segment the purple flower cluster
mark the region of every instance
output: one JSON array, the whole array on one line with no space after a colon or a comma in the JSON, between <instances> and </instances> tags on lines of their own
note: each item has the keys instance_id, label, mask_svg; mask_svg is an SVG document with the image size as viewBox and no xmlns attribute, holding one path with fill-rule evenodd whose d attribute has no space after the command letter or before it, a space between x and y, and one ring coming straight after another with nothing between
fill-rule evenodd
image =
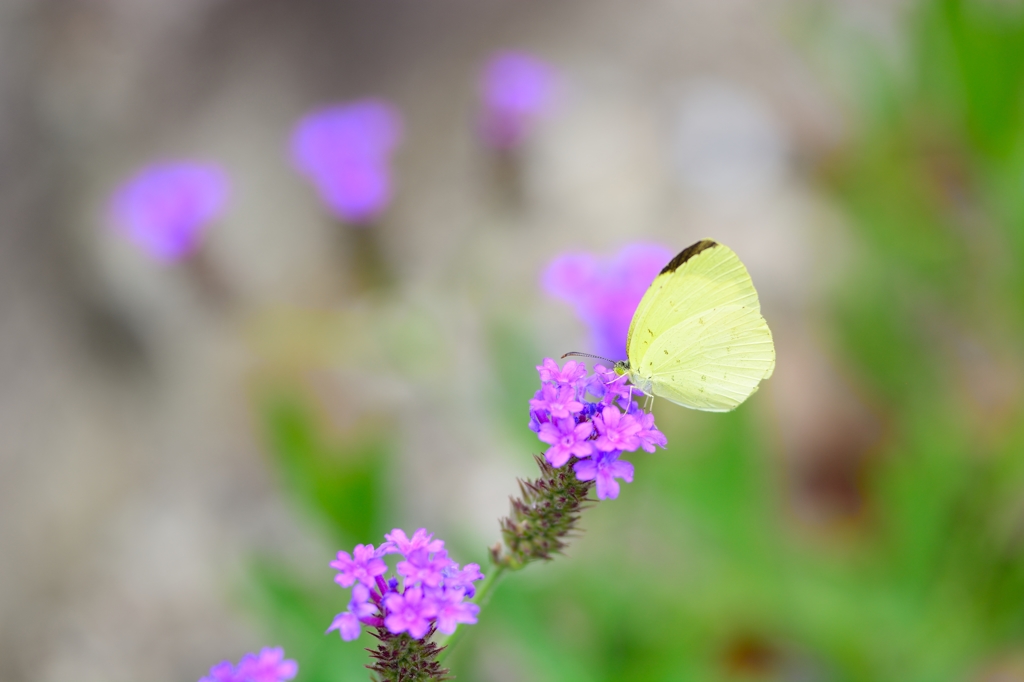
<instances>
[{"instance_id":1,"label":"purple flower cluster","mask_svg":"<svg viewBox=\"0 0 1024 682\"><path fill-rule=\"evenodd\" d=\"M376 549L371 545L357 545L352 554L341 551L329 565L338 571L334 581L343 587L353 587L348 610L336 616L327 631L338 630L342 640L351 641L358 637L364 624L398 634L406 632L415 639L424 638L433 628L445 634L452 634L459 623L475 623L479 606L464 601L475 594L474 582L483 578L478 564L468 564L462 568L448 557L443 541L437 540L422 527L409 539L403 530L397 528L385 536L386 541ZM384 578L389 568L382 557L398 553L402 558L396 565L397 576Z\"/></svg>"},{"instance_id":2,"label":"purple flower cluster","mask_svg":"<svg viewBox=\"0 0 1024 682\"><path fill-rule=\"evenodd\" d=\"M392 154L401 139L402 123L400 113L387 102L376 99L364 99L353 102L325 107L309 113L297 125L292 136L292 152L296 167L311 179L328 209L340 219L358 225L366 225L378 217L390 204L392 193L390 163Z\"/></svg>"},{"instance_id":3,"label":"purple flower cluster","mask_svg":"<svg viewBox=\"0 0 1024 682\"><path fill-rule=\"evenodd\" d=\"M550 107L553 95L555 77L553 69L546 63L529 54L515 51L503 51L495 54L489 59L483 70L480 83L482 103L480 134L485 143L498 150L510 150L522 144L537 120Z\"/></svg>"},{"instance_id":4,"label":"purple flower cluster","mask_svg":"<svg viewBox=\"0 0 1024 682\"><path fill-rule=\"evenodd\" d=\"M155 260L170 263L186 257L196 250L207 227L222 212L228 193L228 176L216 165L192 162L170 162L153 164L143 169L124 183L114 192L109 209L110 218L115 228Z\"/></svg>"},{"instance_id":5,"label":"purple flower cluster","mask_svg":"<svg viewBox=\"0 0 1024 682\"><path fill-rule=\"evenodd\" d=\"M224 661L212 667L208 676L201 678L198 682L282 682L293 679L297 675L298 665L294 660L284 659L284 652L281 647L267 648L262 649L258 654L248 653L243 656L237 666L228 661Z\"/></svg>"},{"instance_id":6,"label":"purple flower cluster","mask_svg":"<svg viewBox=\"0 0 1024 682\"><path fill-rule=\"evenodd\" d=\"M634 311L653 279L674 254L667 249L654 244L634 243L624 247L618 253L606 258L583 252L567 253L556 258L549 264L542 277L542 286L547 294L571 304L575 309L577 316L590 328L592 352L606 357L619 358L626 356L625 340Z\"/></svg>"},{"instance_id":7,"label":"purple flower cluster","mask_svg":"<svg viewBox=\"0 0 1024 682\"><path fill-rule=\"evenodd\" d=\"M543 385L530 402L530 428L538 434L539 439L550 446L545 453L545 458L552 467L562 467L574 456L578 461L572 466L578 480L596 482L598 499L615 499L619 493L618 478L631 483L633 476L633 465L620 459L621 453L642 448L648 452L654 452L657 446L665 447L667 440L654 424L654 415L643 410L634 398L644 396L637 388L627 384L627 377L596 364L593 374L588 376L585 363L569 360L561 369L553 359L545 359L543 364L537 367Z\"/></svg>"}]
</instances>

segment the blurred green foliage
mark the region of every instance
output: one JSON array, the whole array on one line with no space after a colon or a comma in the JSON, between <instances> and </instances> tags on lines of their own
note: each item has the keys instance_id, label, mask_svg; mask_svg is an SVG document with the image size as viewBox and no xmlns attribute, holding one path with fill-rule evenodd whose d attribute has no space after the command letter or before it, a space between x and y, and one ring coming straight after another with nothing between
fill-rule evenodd
<instances>
[{"instance_id":1,"label":"blurred green foliage","mask_svg":"<svg viewBox=\"0 0 1024 682\"><path fill-rule=\"evenodd\" d=\"M242 598L244 603L259 614L276 642L301 663L299 680L330 680L367 679L367 655L361 646L343 646L336 634L324 635L334 616L346 608L346 594L333 583L333 572L327 567L337 551L362 543L377 544L388 529L388 466L392 459L393 443L388 431L369 423L356 430L331 437L309 402L297 392L277 391L264 403L262 415L267 445L286 494L323 538L322 553L314 566L304 566L295 561L266 556L254 556Z\"/></svg>"},{"instance_id":2,"label":"blurred green foliage","mask_svg":"<svg viewBox=\"0 0 1024 682\"><path fill-rule=\"evenodd\" d=\"M328 441L307 406L295 398L277 397L269 402L264 418L269 444L286 490L316 520L320 522L334 544L344 544L356 539L382 535L382 514L386 506L383 478L391 447L383 429L369 429L364 425L359 433L349 433L333 442Z\"/></svg>"},{"instance_id":3,"label":"blurred green foliage","mask_svg":"<svg viewBox=\"0 0 1024 682\"><path fill-rule=\"evenodd\" d=\"M529 422L528 405L537 390L536 371L529 371L542 362L541 352L532 338L511 321L502 320L490 323L488 338L496 380L494 395L490 397L495 409L497 420L505 427L507 436L526 452L532 452L537 446L536 434L525 427Z\"/></svg>"},{"instance_id":4,"label":"blurred green foliage","mask_svg":"<svg viewBox=\"0 0 1024 682\"><path fill-rule=\"evenodd\" d=\"M1024 679L1024 403L1019 389L994 391L965 346L996 365L995 376L1019 377L1024 342L1024 5L996 1L937 0L918 4L907 16L902 50L890 61L875 52L848 55L868 72L849 140L820 164L820 185L848 213L856 247L841 283L831 295L825 321L838 365L869 408L881 417L883 434L850 484L857 495L857 514L822 529L807 528L792 511L793 489L772 433L752 403L728 415L683 414L673 406L658 405L658 421L669 437L669 451L636 458L637 478L619 500L595 506L584 515L585 539L565 558L509 576L449 661L461 679L594 680L824 680L850 682ZM335 546L375 541L385 531L387 438L329 443L301 403L277 400L265 413L269 444L285 486ZM314 574L261 559L253 567L253 597L286 650L301 661L303 681L364 679L365 642L344 645L321 634L343 604L326 571ZM492 400L527 462L538 446L526 428L526 401L535 388L536 344L517 325L503 321L489 335L497 385Z\"/></svg>"},{"instance_id":5,"label":"blurred green foliage","mask_svg":"<svg viewBox=\"0 0 1024 682\"><path fill-rule=\"evenodd\" d=\"M879 59L882 49L848 56L861 64L863 90L853 94L861 106L853 137L824 169L830 185L848 210L866 244L872 265L898 278L896 285L912 280L966 316L977 310L1020 332L1024 293L1024 95L1024 6L1017 2L976 2L964 0L935 0L918 4L907 20L905 41L900 47L901 59Z\"/></svg>"}]
</instances>

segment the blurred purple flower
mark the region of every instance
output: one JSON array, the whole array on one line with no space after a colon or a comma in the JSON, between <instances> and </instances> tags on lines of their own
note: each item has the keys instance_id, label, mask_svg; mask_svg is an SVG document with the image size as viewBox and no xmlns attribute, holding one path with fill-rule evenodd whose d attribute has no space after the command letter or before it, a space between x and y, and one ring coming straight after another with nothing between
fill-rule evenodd
<instances>
[{"instance_id":1,"label":"blurred purple flower","mask_svg":"<svg viewBox=\"0 0 1024 682\"><path fill-rule=\"evenodd\" d=\"M109 210L111 220L114 226L151 257L165 263L175 262L193 253L200 244L203 233L213 220L221 214L228 194L228 180L226 174L217 165L192 162L167 162L148 166L120 186L113 195Z\"/></svg>"},{"instance_id":2,"label":"blurred purple flower","mask_svg":"<svg viewBox=\"0 0 1024 682\"><path fill-rule=\"evenodd\" d=\"M583 481L596 480L597 497L602 500L617 498L620 490L619 484L615 479L620 478L627 482L632 482L634 470L632 463L618 460L622 452L616 451L599 453L591 458L578 461L574 466L577 479Z\"/></svg>"},{"instance_id":3,"label":"blurred purple flower","mask_svg":"<svg viewBox=\"0 0 1024 682\"><path fill-rule=\"evenodd\" d=\"M503 51L493 54L484 66L480 83L482 102L482 110L479 131L484 142L495 149L504 150L513 149L522 143L538 119L549 109L553 99L555 80L554 70L545 62L527 53L515 51Z\"/></svg>"},{"instance_id":4,"label":"blurred purple flower","mask_svg":"<svg viewBox=\"0 0 1024 682\"><path fill-rule=\"evenodd\" d=\"M244 655L237 666L233 666L230 661L224 661L212 667L209 675L202 678L198 682L284 682L292 679L297 675L298 665L294 660L284 659L284 650L280 647L265 647L258 654L248 653Z\"/></svg>"},{"instance_id":5,"label":"blurred purple flower","mask_svg":"<svg viewBox=\"0 0 1024 682\"><path fill-rule=\"evenodd\" d=\"M542 276L542 285L546 293L573 306L578 317L590 328L591 338L589 351L613 359L624 359L626 355L625 341L629 326L638 303L655 277L671 258L673 254L662 246L644 243L634 243L626 246L613 256L604 258L588 253L569 253L556 257L548 266Z\"/></svg>"},{"instance_id":6,"label":"blurred purple flower","mask_svg":"<svg viewBox=\"0 0 1024 682\"><path fill-rule=\"evenodd\" d=\"M317 109L299 121L292 134L292 155L297 168L311 179L328 209L340 219L359 225L367 224L379 216L390 203L392 194L390 164L391 155L401 139L402 125L400 113L386 101L371 98Z\"/></svg>"}]
</instances>

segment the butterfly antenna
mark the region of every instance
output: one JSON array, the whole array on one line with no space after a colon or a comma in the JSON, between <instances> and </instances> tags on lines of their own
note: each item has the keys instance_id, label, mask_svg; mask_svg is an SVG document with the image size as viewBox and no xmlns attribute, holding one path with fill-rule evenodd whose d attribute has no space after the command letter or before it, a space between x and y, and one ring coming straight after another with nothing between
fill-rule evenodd
<instances>
[{"instance_id":1,"label":"butterfly antenna","mask_svg":"<svg viewBox=\"0 0 1024 682\"><path fill-rule=\"evenodd\" d=\"M602 360L611 364L612 365L616 365L615 361L610 360L601 356L586 353L578 352L569 352L565 354L559 359L562 359L572 356L581 357L587 357Z\"/></svg>"}]
</instances>

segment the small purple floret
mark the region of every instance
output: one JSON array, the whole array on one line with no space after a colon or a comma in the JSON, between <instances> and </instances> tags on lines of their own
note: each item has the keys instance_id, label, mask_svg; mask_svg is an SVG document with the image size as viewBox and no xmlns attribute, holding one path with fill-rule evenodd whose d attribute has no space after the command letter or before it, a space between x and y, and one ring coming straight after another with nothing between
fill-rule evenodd
<instances>
[{"instance_id":1,"label":"small purple floret","mask_svg":"<svg viewBox=\"0 0 1024 682\"><path fill-rule=\"evenodd\" d=\"M599 453L593 458L578 461L574 466L574 470L578 479L583 481L596 480L597 495L599 499L616 499L620 490L619 484L615 479L620 478L627 482L632 482L634 469L632 464L618 459L621 453L617 451Z\"/></svg>"},{"instance_id":2,"label":"small purple floret","mask_svg":"<svg viewBox=\"0 0 1024 682\"><path fill-rule=\"evenodd\" d=\"M445 582L447 588L454 589L463 589L467 598L472 598L476 592L472 582L482 580L485 576L481 573L479 565L475 563L468 564L460 570L458 564L453 562L452 566L446 571Z\"/></svg>"},{"instance_id":3,"label":"small purple floret","mask_svg":"<svg viewBox=\"0 0 1024 682\"><path fill-rule=\"evenodd\" d=\"M444 577L443 573L452 563L444 550L440 551L432 559L425 547L406 553L407 559L398 563L395 569L410 583L421 582L430 587L437 587Z\"/></svg>"},{"instance_id":4,"label":"small purple floret","mask_svg":"<svg viewBox=\"0 0 1024 682\"><path fill-rule=\"evenodd\" d=\"M640 417L641 430L636 435L640 442L641 447L646 451L650 453L655 452L656 446L666 447L667 443L667 438L654 424L654 415L649 413L643 413Z\"/></svg>"},{"instance_id":5,"label":"small purple floret","mask_svg":"<svg viewBox=\"0 0 1024 682\"><path fill-rule=\"evenodd\" d=\"M571 419L559 419L554 422L541 425L538 436L540 440L552 446L545 452L545 458L552 467L561 467L573 456L581 458L589 456L593 451L594 443L589 440L594 428L592 423L588 422L577 424Z\"/></svg>"},{"instance_id":6,"label":"small purple floret","mask_svg":"<svg viewBox=\"0 0 1024 682\"><path fill-rule=\"evenodd\" d=\"M583 408L583 404L574 398L576 393L573 387L567 386L556 387L547 385L542 388L540 399L536 398L530 401L530 406L532 410L549 412L552 417L561 419L568 418L573 414L580 412Z\"/></svg>"},{"instance_id":7,"label":"small purple floret","mask_svg":"<svg viewBox=\"0 0 1024 682\"><path fill-rule=\"evenodd\" d=\"M619 375L614 371L599 364L594 366L594 373L587 385L587 391L601 400L602 405L611 405L620 397L630 399L635 396L644 395L637 388L628 384L628 377L624 375Z\"/></svg>"},{"instance_id":8,"label":"small purple floret","mask_svg":"<svg viewBox=\"0 0 1024 682\"><path fill-rule=\"evenodd\" d=\"M361 619L371 617L376 611L376 607L369 602L370 592L368 588L360 583L353 588L352 596L349 605L349 610L337 615L326 632L330 632L337 629L342 639L346 641L351 641L357 638L361 632Z\"/></svg>"},{"instance_id":9,"label":"small purple floret","mask_svg":"<svg viewBox=\"0 0 1024 682\"><path fill-rule=\"evenodd\" d=\"M342 640L347 641L352 641L358 638L361 633L361 624L357 616L353 612L346 611L337 615L326 632L329 633L334 630L338 630Z\"/></svg>"},{"instance_id":10,"label":"small purple floret","mask_svg":"<svg viewBox=\"0 0 1024 682\"><path fill-rule=\"evenodd\" d=\"M145 168L120 186L112 197L109 212L114 227L155 260L166 263L178 261L192 254L200 246L204 232L222 212L228 195L228 179L223 170L216 165L192 162L173 162L155 164Z\"/></svg>"},{"instance_id":11,"label":"small purple floret","mask_svg":"<svg viewBox=\"0 0 1024 682\"><path fill-rule=\"evenodd\" d=\"M550 382L559 384L572 385L586 376L586 365L582 362L571 360L567 361L563 367L559 368L556 362L550 358L546 358L541 365L536 368L540 376L541 382Z\"/></svg>"},{"instance_id":12,"label":"small purple floret","mask_svg":"<svg viewBox=\"0 0 1024 682\"><path fill-rule=\"evenodd\" d=\"M473 624L477 623L477 615L480 609L478 605L462 601L465 595L463 588L450 589L443 593L435 596L434 600L437 610L436 618L437 630L448 635L453 634L459 623Z\"/></svg>"},{"instance_id":13,"label":"small purple floret","mask_svg":"<svg viewBox=\"0 0 1024 682\"><path fill-rule=\"evenodd\" d=\"M402 553L407 555L416 550L424 548L429 552L440 552L444 547L444 542L441 540L433 540L433 535L428 533L425 529L419 528L413 535L412 539L408 539L403 529L395 529L390 533L385 535L386 540L395 548L391 551Z\"/></svg>"},{"instance_id":14,"label":"small purple floret","mask_svg":"<svg viewBox=\"0 0 1024 682\"><path fill-rule=\"evenodd\" d=\"M338 552L336 560L330 562L330 567L338 570L339 574L335 577L335 581L343 587L348 587L357 581L368 586L373 586L375 577L382 574L387 570L387 566L383 560L379 558L372 545L357 545L354 550L354 558L346 552Z\"/></svg>"},{"instance_id":15,"label":"small purple floret","mask_svg":"<svg viewBox=\"0 0 1024 682\"><path fill-rule=\"evenodd\" d=\"M604 408L600 414L594 417L594 425L599 435L594 444L597 449L604 452L609 452L617 450L636 450L641 443L637 435L642 427L632 416L622 413L617 407L609 406Z\"/></svg>"},{"instance_id":16,"label":"small purple floret","mask_svg":"<svg viewBox=\"0 0 1024 682\"><path fill-rule=\"evenodd\" d=\"M393 593L388 595L385 600L385 605L389 613L385 618L385 624L390 632L397 634L404 632L417 639L424 637L430 628L432 618L437 615L437 606L433 600L424 598L423 590L418 587L405 589L404 594Z\"/></svg>"}]
</instances>

